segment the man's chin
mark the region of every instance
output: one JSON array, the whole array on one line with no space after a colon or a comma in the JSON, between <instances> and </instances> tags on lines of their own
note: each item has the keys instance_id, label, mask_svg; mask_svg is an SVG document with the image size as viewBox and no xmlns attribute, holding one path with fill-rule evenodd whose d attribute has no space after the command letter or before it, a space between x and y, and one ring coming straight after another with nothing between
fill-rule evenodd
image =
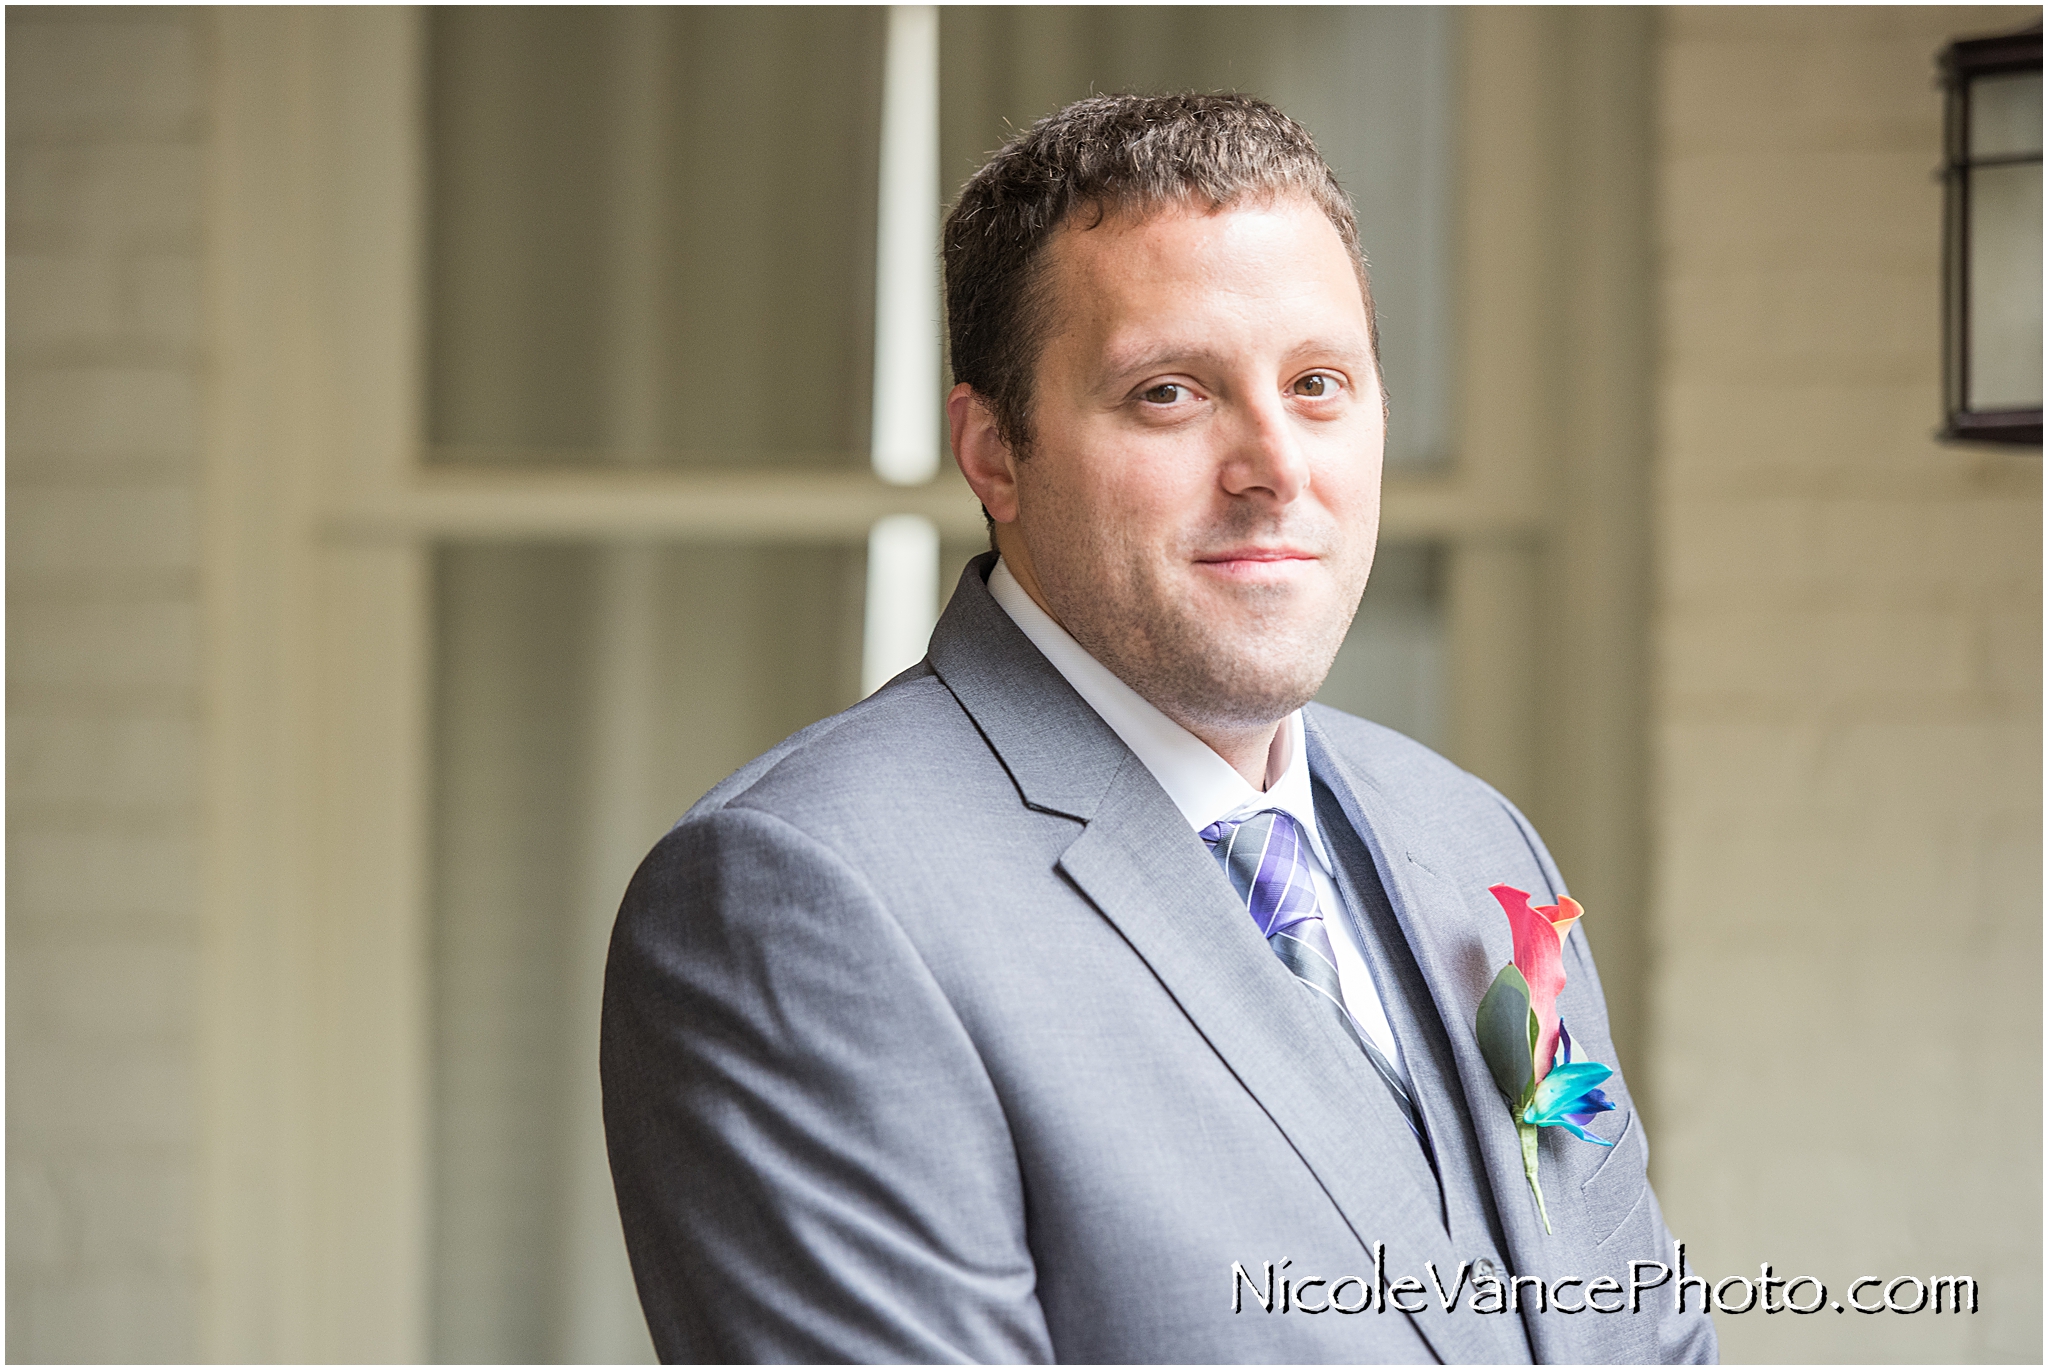
<instances>
[{"instance_id":1,"label":"man's chin","mask_svg":"<svg viewBox=\"0 0 2048 1370\"><path fill-rule=\"evenodd\" d=\"M1270 662L1255 662L1219 674L1212 669L1179 671L1166 683L1177 707L1167 710L1198 726L1236 729L1269 725L1286 717L1314 698L1327 674L1329 663L1276 672Z\"/></svg>"},{"instance_id":2,"label":"man's chin","mask_svg":"<svg viewBox=\"0 0 2048 1370\"><path fill-rule=\"evenodd\" d=\"M1306 559L1302 561L1245 563L1234 568L1200 563L1190 567L1172 599L1213 625L1226 625L1232 634L1265 633L1303 619L1318 617L1325 600L1334 596L1324 564Z\"/></svg>"},{"instance_id":3,"label":"man's chin","mask_svg":"<svg viewBox=\"0 0 2048 1370\"><path fill-rule=\"evenodd\" d=\"M1143 607L1125 612L1104 611L1104 600L1084 604L1067 621L1068 628L1085 649L1157 707L1186 726L1237 729L1262 726L1286 717L1312 698L1329 672L1350 617L1338 617L1326 602L1305 603L1305 587L1239 587L1216 594L1217 587L1181 586L1179 597L1161 593L1132 597ZM1152 624L1149 633L1131 634L1122 626L1134 621Z\"/></svg>"}]
</instances>

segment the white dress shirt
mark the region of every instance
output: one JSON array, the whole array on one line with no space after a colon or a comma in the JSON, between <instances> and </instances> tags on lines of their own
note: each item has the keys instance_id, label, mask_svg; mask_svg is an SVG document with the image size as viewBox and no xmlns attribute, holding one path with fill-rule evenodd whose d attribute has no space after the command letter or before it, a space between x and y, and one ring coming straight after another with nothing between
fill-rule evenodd
<instances>
[{"instance_id":1,"label":"white dress shirt","mask_svg":"<svg viewBox=\"0 0 2048 1370\"><path fill-rule=\"evenodd\" d=\"M1330 858L1315 814L1300 711L1288 715L1277 731L1266 774L1277 777L1262 794L1210 747L1152 705L1084 649L1032 599L1000 559L988 579L989 592L1031 642L1138 757L1197 833L1215 821L1245 817L1265 809L1280 809L1294 818L1307 835L1319 908L1335 954L1341 987L1354 1019L1405 1079L1405 1066L1350 917L1332 878Z\"/></svg>"}]
</instances>

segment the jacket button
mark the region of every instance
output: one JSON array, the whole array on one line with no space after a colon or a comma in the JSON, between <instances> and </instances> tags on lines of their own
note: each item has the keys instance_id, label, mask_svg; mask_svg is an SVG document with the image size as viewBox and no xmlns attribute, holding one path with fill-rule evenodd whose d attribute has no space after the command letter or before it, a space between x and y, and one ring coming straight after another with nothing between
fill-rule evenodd
<instances>
[{"instance_id":1,"label":"jacket button","mask_svg":"<svg viewBox=\"0 0 2048 1370\"><path fill-rule=\"evenodd\" d=\"M1481 1257L1474 1264L1473 1270L1476 1276L1487 1277L1495 1277L1497 1268L1490 1258Z\"/></svg>"}]
</instances>

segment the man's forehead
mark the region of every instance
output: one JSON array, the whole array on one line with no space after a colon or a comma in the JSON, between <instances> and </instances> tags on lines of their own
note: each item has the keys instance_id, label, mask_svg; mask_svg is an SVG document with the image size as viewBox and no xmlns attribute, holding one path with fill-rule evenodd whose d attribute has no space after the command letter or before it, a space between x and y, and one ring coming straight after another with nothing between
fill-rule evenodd
<instances>
[{"instance_id":1,"label":"man's forehead","mask_svg":"<svg viewBox=\"0 0 2048 1370\"><path fill-rule=\"evenodd\" d=\"M1365 303L1365 283L1357 261L1328 217L1306 197L1285 196L1235 202L1222 207L1174 202L1143 213L1132 211L1069 222L1053 234L1044 247L1042 284L1066 286L1070 306L1109 302L1102 292L1167 280L1178 287L1265 288L1269 282L1294 282L1305 288L1318 278L1331 287L1344 280L1336 300L1357 306Z\"/></svg>"},{"instance_id":2,"label":"man's forehead","mask_svg":"<svg viewBox=\"0 0 2048 1370\"><path fill-rule=\"evenodd\" d=\"M1086 332L1097 346L1096 365L1113 372L1142 367L1150 360L1224 358L1230 349L1215 330L1240 302L1251 307L1282 306L1302 327L1293 349L1345 356L1369 352L1362 282L1337 230L1310 200L1290 197L1217 207L1169 205L1149 214L1126 213L1091 227L1088 220L1062 231L1048 244L1048 278L1058 333Z\"/></svg>"}]
</instances>

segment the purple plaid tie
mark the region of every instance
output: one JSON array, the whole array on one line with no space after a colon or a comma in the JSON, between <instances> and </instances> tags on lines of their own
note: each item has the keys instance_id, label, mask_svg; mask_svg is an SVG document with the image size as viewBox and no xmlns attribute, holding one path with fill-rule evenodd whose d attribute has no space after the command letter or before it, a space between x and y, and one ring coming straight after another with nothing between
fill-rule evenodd
<instances>
[{"instance_id":1,"label":"purple plaid tie","mask_svg":"<svg viewBox=\"0 0 2048 1370\"><path fill-rule=\"evenodd\" d=\"M1381 1077L1427 1155L1429 1149L1414 1102L1391 1063L1358 1025L1346 1005L1328 933L1317 905L1316 890L1309 863L1313 860L1299 823L1283 810L1265 809L1240 820L1222 820L1202 829L1199 835L1208 844L1270 947L1312 995L1326 1004Z\"/></svg>"}]
</instances>

